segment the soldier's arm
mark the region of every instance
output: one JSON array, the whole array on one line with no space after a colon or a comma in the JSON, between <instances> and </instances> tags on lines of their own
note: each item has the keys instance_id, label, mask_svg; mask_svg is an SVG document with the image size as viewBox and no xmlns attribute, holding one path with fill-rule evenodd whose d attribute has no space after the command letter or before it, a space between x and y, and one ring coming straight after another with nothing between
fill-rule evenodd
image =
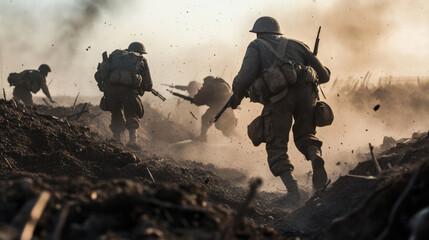
<instances>
[{"instance_id":1,"label":"soldier's arm","mask_svg":"<svg viewBox=\"0 0 429 240\"><path fill-rule=\"evenodd\" d=\"M207 92L206 89L207 88L202 87L194 97L194 101L193 103L198 106L201 106L206 104L207 96L214 93Z\"/></svg>"},{"instance_id":2,"label":"soldier's arm","mask_svg":"<svg viewBox=\"0 0 429 240\"><path fill-rule=\"evenodd\" d=\"M143 60L143 80L147 82L148 86L148 89L150 89L146 91L151 91L151 90L153 86L152 79L151 80L150 70L146 59L144 57Z\"/></svg>"},{"instance_id":3,"label":"soldier's arm","mask_svg":"<svg viewBox=\"0 0 429 240\"><path fill-rule=\"evenodd\" d=\"M51 102L55 102L54 101L51 96L47 85L46 83L46 79L43 81L42 82L41 87L42 91L48 98Z\"/></svg>"},{"instance_id":4,"label":"soldier's arm","mask_svg":"<svg viewBox=\"0 0 429 240\"><path fill-rule=\"evenodd\" d=\"M305 49L305 55L306 65L313 67L313 68L317 73L319 79L319 83L325 83L329 81L330 79L330 72L320 61L310 50L306 45L304 45Z\"/></svg>"},{"instance_id":5,"label":"soldier's arm","mask_svg":"<svg viewBox=\"0 0 429 240\"><path fill-rule=\"evenodd\" d=\"M245 96L248 89L257 77L258 72L260 64L259 54L259 50L256 42L254 41L249 44L246 52L240 71L234 79L232 85L232 89L235 94L241 97Z\"/></svg>"}]
</instances>

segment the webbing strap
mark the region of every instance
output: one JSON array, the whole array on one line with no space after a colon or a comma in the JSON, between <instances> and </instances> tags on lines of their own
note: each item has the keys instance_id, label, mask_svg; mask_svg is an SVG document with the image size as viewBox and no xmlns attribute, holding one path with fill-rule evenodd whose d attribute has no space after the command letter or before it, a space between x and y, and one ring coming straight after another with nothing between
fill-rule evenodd
<instances>
[{"instance_id":1,"label":"webbing strap","mask_svg":"<svg viewBox=\"0 0 429 240\"><path fill-rule=\"evenodd\" d=\"M285 51L288 43L288 39L282 38L281 37L279 44L276 51L268 42L262 39L256 39L259 41L265 46L267 47L269 51L273 53L280 61L284 62Z\"/></svg>"}]
</instances>

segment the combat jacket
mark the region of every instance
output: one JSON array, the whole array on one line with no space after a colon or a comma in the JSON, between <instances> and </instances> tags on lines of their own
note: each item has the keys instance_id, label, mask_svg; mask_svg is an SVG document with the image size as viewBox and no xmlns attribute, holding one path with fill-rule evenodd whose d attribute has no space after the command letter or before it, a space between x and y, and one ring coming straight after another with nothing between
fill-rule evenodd
<instances>
[{"instance_id":1,"label":"combat jacket","mask_svg":"<svg viewBox=\"0 0 429 240\"><path fill-rule=\"evenodd\" d=\"M232 94L230 86L221 78L216 78L210 81L205 81L202 87L194 97L194 103L199 106L206 105L210 107L223 106L228 100Z\"/></svg>"},{"instance_id":2,"label":"combat jacket","mask_svg":"<svg viewBox=\"0 0 429 240\"><path fill-rule=\"evenodd\" d=\"M255 79L262 75L264 69L269 69L278 58L271 52L261 42L256 39L249 44L240 70L233 82L232 87L234 93L240 96L245 96L248 89ZM285 52L285 61L292 61L299 64L313 67L318 74L319 83L325 83L329 81L330 73L313 54L305 44L299 41L291 39L289 39ZM267 42L275 49L276 49L282 36L267 34L259 37Z\"/></svg>"}]
</instances>

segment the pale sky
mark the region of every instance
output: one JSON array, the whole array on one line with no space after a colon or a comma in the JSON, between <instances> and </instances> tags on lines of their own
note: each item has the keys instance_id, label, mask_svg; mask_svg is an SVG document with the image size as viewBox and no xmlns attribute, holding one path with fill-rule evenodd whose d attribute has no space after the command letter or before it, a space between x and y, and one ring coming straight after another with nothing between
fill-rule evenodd
<instances>
[{"instance_id":1,"label":"pale sky","mask_svg":"<svg viewBox=\"0 0 429 240\"><path fill-rule=\"evenodd\" d=\"M155 87L162 83L186 84L189 80L200 80L208 75L222 76L231 83L240 66L248 43L256 37L249 31L258 17L269 15L279 20L285 36L301 40L312 49L318 25L322 26L319 54L321 61L331 69L334 77L360 76L370 71L376 76L429 76L429 4L422 0L413 1L412 7L407 0L387 1L371 1L333 0L329 1L245 0L235 1L229 0L207 1L195 0L179 1L175 0L145 1L99 1L1 0L0 5L0 37L2 56L2 86L11 91L6 80L8 73L21 71L27 68L36 68L42 63L48 63L53 71L48 77L48 81L54 79L51 88L54 95L62 94L74 95L79 91L84 95L100 95L92 76L104 50L110 52L118 48L125 49L132 41L140 41L145 44ZM83 7L89 3L109 3L109 6L100 6L100 15L83 17Z\"/></svg>"}]
</instances>

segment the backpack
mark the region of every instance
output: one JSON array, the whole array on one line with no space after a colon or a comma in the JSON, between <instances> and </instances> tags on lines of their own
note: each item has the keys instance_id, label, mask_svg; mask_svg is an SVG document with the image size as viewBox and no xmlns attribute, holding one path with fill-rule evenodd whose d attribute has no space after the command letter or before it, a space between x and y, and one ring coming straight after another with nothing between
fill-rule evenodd
<instances>
[{"instance_id":1,"label":"backpack","mask_svg":"<svg viewBox=\"0 0 429 240\"><path fill-rule=\"evenodd\" d=\"M38 72L37 70L24 70L23 72L19 73L10 73L8 77L8 81L11 87L12 86L24 86L29 90L34 93L36 93L40 90L41 86L40 80L39 79L35 74L39 73Z\"/></svg>"},{"instance_id":2,"label":"backpack","mask_svg":"<svg viewBox=\"0 0 429 240\"><path fill-rule=\"evenodd\" d=\"M256 39L269 49L268 50L274 54L277 58L274 64L269 68L264 70L262 75L253 82L249 89L249 97L252 102L259 102L264 104L276 102L286 96L288 91L287 87L296 84L298 80L301 82L315 82L317 75L313 68L308 66L302 66L291 61L284 61L285 51L289 40L282 38L276 50L269 43L262 39Z\"/></svg>"},{"instance_id":3,"label":"backpack","mask_svg":"<svg viewBox=\"0 0 429 240\"><path fill-rule=\"evenodd\" d=\"M118 84L122 85L129 86L136 89L140 87L143 81L143 76L140 74L143 70L144 65L143 60L143 56L140 54L135 52L124 50L114 50L106 60L103 56L103 62L98 64L97 71L94 76L98 84L99 90L104 91L109 84Z\"/></svg>"},{"instance_id":4,"label":"backpack","mask_svg":"<svg viewBox=\"0 0 429 240\"><path fill-rule=\"evenodd\" d=\"M24 81L22 77L21 73L10 73L7 79L10 85L11 86L15 86L22 85Z\"/></svg>"}]
</instances>

